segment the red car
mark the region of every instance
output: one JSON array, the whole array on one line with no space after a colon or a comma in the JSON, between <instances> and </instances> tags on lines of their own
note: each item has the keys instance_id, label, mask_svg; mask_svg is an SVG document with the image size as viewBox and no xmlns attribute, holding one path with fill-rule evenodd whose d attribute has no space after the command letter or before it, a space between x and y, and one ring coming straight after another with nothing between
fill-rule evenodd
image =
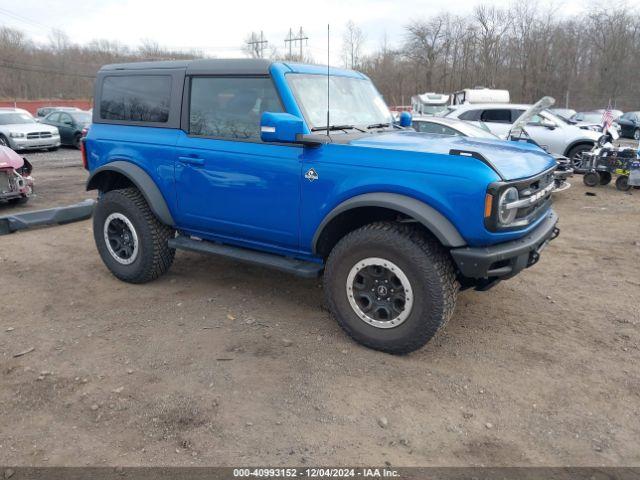
<instances>
[{"instance_id":1,"label":"red car","mask_svg":"<svg viewBox=\"0 0 640 480\"><path fill-rule=\"evenodd\" d=\"M32 166L27 160L19 156L16 152L9 148L0 146L0 201L7 201L10 203L26 203L33 192L34 181L31 176Z\"/></svg>"}]
</instances>

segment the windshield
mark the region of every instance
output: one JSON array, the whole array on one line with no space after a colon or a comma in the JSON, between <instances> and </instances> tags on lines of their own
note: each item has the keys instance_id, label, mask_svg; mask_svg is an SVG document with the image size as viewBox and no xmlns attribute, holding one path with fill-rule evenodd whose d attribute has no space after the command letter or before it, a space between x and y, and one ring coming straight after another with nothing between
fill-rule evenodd
<instances>
[{"instance_id":1,"label":"windshield","mask_svg":"<svg viewBox=\"0 0 640 480\"><path fill-rule=\"evenodd\" d=\"M35 121L29 114L23 113L8 113L4 114L0 114L0 124L4 125L19 124L26 124L35 123Z\"/></svg>"},{"instance_id":2,"label":"windshield","mask_svg":"<svg viewBox=\"0 0 640 480\"><path fill-rule=\"evenodd\" d=\"M91 123L91 115L85 112L77 113L73 112L75 113L69 113L76 123Z\"/></svg>"},{"instance_id":3,"label":"windshield","mask_svg":"<svg viewBox=\"0 0 640 480\"><path fill-rule=\"evenodd\" d=\"M576 113L572 118L572 120L582 122L587 122L600 123L602 119L602 114L598 113Z\"/></svg>"},{"instance_id":4,"label":"windshield","mask_svg":"<svg viewBox=\"0 0 640 480\"><path fill-rule=\"evenodd\" d=\"M366 126L376 124L391 123L393 118L386 104L371 82L368 80L351 77L329 76L330 107L330 117L329 121L331 125L353 125ZM287 79L301 109L310 128L321 128L327 126L327 77L322 75L306 74L288 74Z\"/></svg>"}]
</instances>

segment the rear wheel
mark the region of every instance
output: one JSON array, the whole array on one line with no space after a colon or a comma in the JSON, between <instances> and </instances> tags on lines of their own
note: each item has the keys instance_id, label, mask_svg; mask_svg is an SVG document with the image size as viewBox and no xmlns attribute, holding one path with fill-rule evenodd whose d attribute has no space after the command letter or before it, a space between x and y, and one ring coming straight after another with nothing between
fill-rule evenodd
<instances>
[{"instance_id":1,"label":"rear wheel","mask_svg":"<svg viewBox=\"0 0 640 480\"><path fill-rule=\"evenodd\" d=\"M80 149L80 145L82 137L83 136L79 133L78 133L74 135L73 146L76 148Z\"/></svg>"},{"instance_id":2,"label":"rear wheel","mask_svg":"<svg viewBox=\"0 0 640 480\"><path fill-rule=\"evenodd\" d=\"M629 185L629 177L626 175L620 175L616 180L615 184L617 189L621 191L627 191L631 189L631 185Z\"/></svg>"},{"instance_id":3,"label":"rear wheel","mask_svg":"<svg viewBox=\"0 0 640 480\"><path fill-rule=\"evenodd\" d=\"M142 194L136 188L128 188L108 192L102 195L96 206L93 219L94 238L100 255L104 263L117 278L132 283L144 283L155 279L167 271L173 262L175 250L168 247L168 240L176 233L172 228L161 223L150 209Z\"/></svg>"},{"instance_id":4,"label":"rear wheel","mask_svg":"<svg viewBox=\"0 0 640 480\"><path fill-rule=\"evenodd\" d=\"M451 260L440 244L418 231L408 226L385 222L367 225L345 236L332 251L326 264L324 281L326 300L333 315L344 330L356 341L368 347L394 354L405 354L418 349L427 343L452 315L459 287Z\"/></svg>"},{"instance_id":5,"label":"rear wheel","mask_svg":"<svg viewBox=\"0 0 640 480\"><path fill-rule=\"evenodd\" d=\"M588 172L583 175L583 182L586 186L590 187L594 187L599 184L600 184L601 180L600 179L600 174L597 172Z\"/></svg>"},{"instance_id":6,"label":"rear wheel","mask_svg":"<svg viewBox=\"0 0 640 480\"><path fill-rule=\"evenodd\" d=\"M611 182L612 178L612 174L609 172L599 172L600 178L600 185L607 185Z\"/></svg>"},{"instance_id":7,"label":"rear wheel","mask_svg":"<svg viewBox=\"0 0 640 480\"><path fill-rule=\"evenodd\" d=\"M587 168L586 161L583 155L584 153L590 151L593 145L585 144L574 146L568 153L568 156L571 161L572 165L575 170L579 171L583 170Z\"/></svg>"}]
</instances>

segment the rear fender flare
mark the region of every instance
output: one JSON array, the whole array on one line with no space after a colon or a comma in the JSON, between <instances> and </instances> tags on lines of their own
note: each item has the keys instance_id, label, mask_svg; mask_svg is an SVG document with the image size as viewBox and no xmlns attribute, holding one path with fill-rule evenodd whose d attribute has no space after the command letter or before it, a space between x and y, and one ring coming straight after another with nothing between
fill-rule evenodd
<instances>
[{"instance_id":1,"label":"rear fender flare","mask_svg":"<svg viewBox=\"0 0 640 480\"><path fill-rule=\"evenodd\" d=\"M92 173L87 181L86 190L94 190L99 188L101 184L101 180L107 172L113 172L122 175L130 180L143 195L153 213L157 216L160 221L165 224L171 226L175 225L173 217L161 192L154 181L147 172L138 166L130 162L124 161L114 161L101 166Z\"/></svg>"}]
</instances>

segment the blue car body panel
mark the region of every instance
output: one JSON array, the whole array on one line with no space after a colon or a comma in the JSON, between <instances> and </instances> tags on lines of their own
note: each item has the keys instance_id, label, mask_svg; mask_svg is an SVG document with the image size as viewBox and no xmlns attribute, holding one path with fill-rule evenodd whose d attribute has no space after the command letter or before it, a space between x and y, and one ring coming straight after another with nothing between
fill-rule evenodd
<instances>
[{"instance_id":1,"label":"blue car body panel","mask_svg":"<svg viewBox=\"0 0 640 480\"><path fill-rule=\"evenodd\" d=\"M313 254L313 238L326 216L341 203L358 195L369 193L394 193L417 199L438 211L454 225L469 246L487 246L519 238L536 228L544 216L521 230L496 232L489 231L484 225L484 210L487 187L494 182L527 178L549 169L555 164L553 158L534 146L511 142L431 135L409 131L390 131L357 137L350 141L331 143L313 147L195 137L179 129L93 123L86 140L89 171L117 160L129 161L143 169L158 186L179 230L192 235L309 260L322 261ZM286 112L302 119L302 115L285 77L295 73L326 75L326 67L281 63L274 63L269 70ZM450 150L474 151L481 154L488 162L467 156L449 155ZM332 68L330 74L368 78L360 73ZM319 177L312 181L305 179L305 173L313 167Z\"/></svg>"}]
</instances>

